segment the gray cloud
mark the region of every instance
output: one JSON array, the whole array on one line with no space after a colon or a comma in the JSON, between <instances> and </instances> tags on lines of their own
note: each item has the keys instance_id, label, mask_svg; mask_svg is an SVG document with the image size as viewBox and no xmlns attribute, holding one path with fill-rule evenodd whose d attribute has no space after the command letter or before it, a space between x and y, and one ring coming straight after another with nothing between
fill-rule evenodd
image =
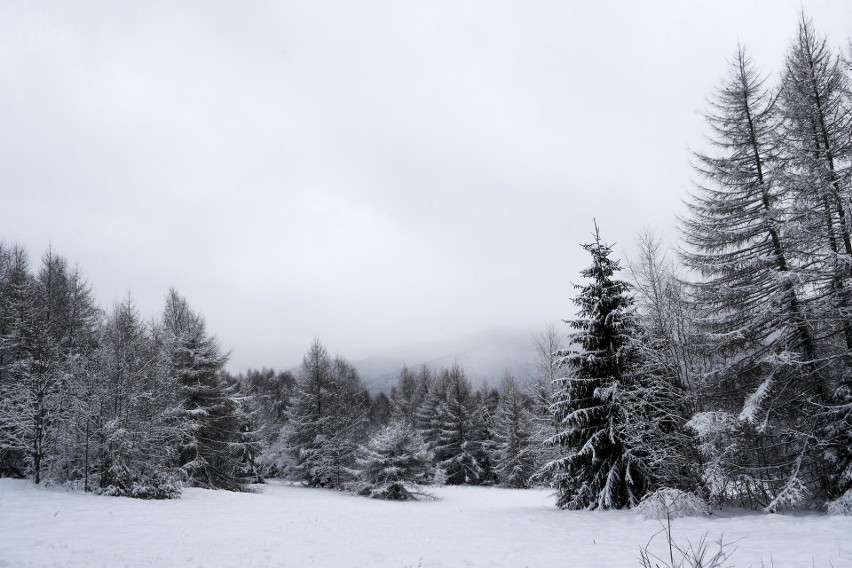
<instances>
[{"instance_id":1,"label":"gray cloud","mask_svg":"<svg viewBox=\"0 0 852 568\"><path fill-rule=\"evenodd\" d=\"M83 269L105 306L131 292L144 314L158 313L167 287L174 284L205 316L226 347L234 349L231 367L296 364L314 335L339 352L356 358L402 343L446 338L493 326L537 327L543 321L572 315L570 282L588 262L577 244L589 237L592 216L599 219L605 238L628 248L641 227L652 224L673 238L673 216L690 182L687 148L703 144L702 107L740 39L767 73L780 66L801 2L760 2L495 3L491 2L217 3L4 2L0 8L0 174L2 235L40 255L49 242ZM846 42L852 14L842 1L804 2L804 8L835 43Z\"/></svg>"}]
</instances>

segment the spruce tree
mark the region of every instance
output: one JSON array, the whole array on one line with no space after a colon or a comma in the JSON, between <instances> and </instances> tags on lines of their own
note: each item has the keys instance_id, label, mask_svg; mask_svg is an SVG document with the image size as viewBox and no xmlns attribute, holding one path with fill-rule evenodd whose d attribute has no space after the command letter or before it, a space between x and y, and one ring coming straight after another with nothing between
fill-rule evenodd
<instances>
[{"instance_id":1,"label":"spruce tree","mask_svg":"<svg viewBox=\"0 0 852 568\"><path fill-rule=\"evenodd\" d=\"M581 246L592 255L592 265L580 274L591 281L584 286L575 285L580 292L573 302L577 305L579 318L569 322L575 332L569 337L575 348L563 351L561 363L568 375L558 380L562 387L553 408L561 429L549 442L560 446L566 454L544 465L544 474L549 475L559 492L557 507L573 509L608 509L630 507L638 503L647 489L649 482L645 465L624 444L622 428L629 411L622 403L623 391L631 387L631 343L635 330L633 303L627 283L613 277L620 268L618 262L610 259L612 248L601 241L599 230L595 224L594 241Z\"/></svg>"},{"instance_id":2,"label":"spruce tree","mask_svg":"<svg viewBox=\"0 0 852 568\"><path fill-rule=\"evenodd\" d=\"M431 482L430 454L425 444L411 425L404 421L393 421L370 439L369 443L360 447L357 456L355 468L357 477L353 487L354 492L374 498L389 500L414 500L421 492L419 487Z\"/></svg>"},{"instance_id":3,"label":"spruce tree","mask_svg":"<svg viewBox=\"0 0 852 568\"><path fill-rule=\"evenodd\" d=\"M529 486L531 478L535 472L537 455L534 436L536 426L531 409L531 401L521 390L514 377L507 374L500 388L500 397L496 412L494 426L496 471L501 485L517 488L525 488Z\"/></svg>"},{"instance_id":4,"label":"spruce tree","mask_svg":"<svg viewBox=\"0 0 852 568\"><path fill-rule=\"evenodd\" d=\"M442 381L445 386L446 398L440 406L438 415L439 425L438 438L434 446L437 465L442 469L446 477L446 484L457 485L465 484L476 485L487 481L487 472L483 467L480 451L481 441L476 419L474 400L469 381L460 367L456 366L443 372Z\"/></svg>"},{"instance_id":5,"label":"spruce tree","mask_svg":"<svg viewBox=\"0 0 852 568\"><path fill-rule=\"evenodd\" d=\"M430 450L435 451L441 432L441 413L446 392L445 377L435 377L428 368L424 366L418 376L422 386L422 400L414 411L414 423L420 435Z\"/></svg>"},{"instance_id":6,"label":"spruce tree","mask_svg":"<svg viewBox=\"0 0 852 568\"><path fill-rule=\"evenodd\" d=\"M192 311L186 301L174 289L168 293L162 324L167 370L176 388L176 420L182 434L178 449L179 465L189 483L200 487L238 491L246 491L251 480L242 474L240 461L247 445L253 436L242 429L246 421L241 415L236 395L223 381L223 371L227 358L215 338L207 334L203 318Z\"/></svg>"}]
</instances>

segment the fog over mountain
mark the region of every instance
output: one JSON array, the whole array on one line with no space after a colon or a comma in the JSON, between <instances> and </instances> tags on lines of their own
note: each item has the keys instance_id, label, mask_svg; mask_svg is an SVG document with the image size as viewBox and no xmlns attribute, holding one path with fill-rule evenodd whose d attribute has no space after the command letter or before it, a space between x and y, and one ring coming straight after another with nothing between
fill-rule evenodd
<instances>
[{"instance_id":1,"label":"fog over mountain","mask_svg":"<svg viewBox=\"0 0 852 568\"><path fill-rule=\"evenodd\" d=\"M496 387L508 371L521 381L533 376L535 369L535 353L532 331L503 328L486 330L442 341L413 344L397 347L376 355L352 362L358 371L365 385L374 394L383 391L388 394L391 387L396 384L401 369L405 366L415 368L425 365L436 370L457 364L462 367L475 387L484 383Z\"/></svg>"}]
</instances>

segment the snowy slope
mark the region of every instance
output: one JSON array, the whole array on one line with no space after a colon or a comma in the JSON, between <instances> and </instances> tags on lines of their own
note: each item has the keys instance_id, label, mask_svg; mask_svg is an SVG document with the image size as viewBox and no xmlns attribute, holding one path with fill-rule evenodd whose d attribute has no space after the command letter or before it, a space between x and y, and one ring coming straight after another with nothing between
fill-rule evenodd
<instances>
[{"instance_id":1,"label":"snowy slope","mask_svg":"<svg viewBox=\"0 0 852 568\"><path fill-rule=\"evenodd\" d=\"M390 568L419 567L532 567L637 566L638 551L660 527L656 521L637 520L630 512L595 513L558 511L547 491L465 487L434 489L441 501L408 503L382 502L319 489L268 485L261 494L238 494L189 488L181 500L157 502L105 497L35 487L23 481L0 479L0 566L19 567L195 566L202 567L301 567L305 566ZM747 515L674 520L675 536L696 539L706 530L714 539L723 533L726 540L742 539L732 560L739 567L770 565L770 554L776 568L800 566L852 566L852 518L815 515Z\"/></svg>"}]
</instances>

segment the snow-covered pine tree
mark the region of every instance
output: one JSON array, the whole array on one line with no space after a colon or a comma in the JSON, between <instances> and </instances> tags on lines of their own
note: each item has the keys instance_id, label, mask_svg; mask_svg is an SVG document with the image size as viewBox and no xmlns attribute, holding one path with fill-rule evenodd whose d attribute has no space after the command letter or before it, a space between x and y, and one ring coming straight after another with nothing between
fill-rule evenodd
<instances>
[{"instance_id":1,"label":"snow-covered pine tree","mask_svg":"<svg viewBox=\"0 0 852 568\"><path fill-rule=\"evenodd\" d=\"M391 390L391 415L393 420L404 420L411 424L417 424L416 416L425 395L428 383L433 379L427 367L423 366L417 374L404 365L400 372L397 384Z\"/></svg>"},{"instance_id":2,"label":"snow-covered pine tree","mask_svg":"<svg viewBox=\"0 0 852 568\"><path fill-rule=\"evenodd\" d=\"M258 433L260 448L256 461L259 468L259 474L261 478L286 477L292 462L292 457L287 444L286 412L290 405L296 383L295 376L289 371L277 372L264 368L259 371L251 369L238 377L243 389L249 396L252 407L250 429Z\"/></svg>"},{"instance_id":3,"label":"snow-covered pine tree","mask_svg":"<svg viewBox=\"0 0 852 568\"><path fill-rule=\"evenodd\" d=\"M25 451L27 472L32 474L35 483L53 479L65 439L62 429L67 425L69 409L64 398L68 376L68 336L66 332L68 324L69 278L65 260L51 249L42 256L42 264L35 278L22 276L14 300L12 328L12 350L18 354L12 364L9 387L4 405L9 408L8 416L13 420L10 429L13 446ZM55 481L65 481L64 476L58 477Z\"/></svg>"},{"instance_id":4,"label":"snow-covered pine tree","mask_svg":"<svg viewBox=\"0 0 852 568\"><path fill-rule=\"evenodd\" d=\"M826 386L812 322L814 299L804 294L812 285L805 286L813 259L799 212L789 209L790 196L781 167L791 161L780 154L779 139L781 122L774 94L766 88L741 47L732 61L730 77L717 89L707 121L711 131L712 154L696 154L698 172L702 180L688 202L689 215L682 223L682 235L689 249L683 257L686 264L702 278L691 285L698 312L697 323L715 368L705 379L716 410L730 413L730 423L737 422L738 461L708 459L708 463L720 465L712 475L736 477L741 498L774 510L775 501L794 482L797 487L811 470L812 460L803 460L811 445L807 441L813 433L813 407L808 400L826 400ZM726 484L717 480L709 485L721 488Z\"/></svg>"},{"instance_id":5,"label":"snow-covered pine tree","mask_svg":"<svg viewBox=\"0 0 852 568\"><path fill-rule=\"evenodd\" d=\"M563 456L544 465L543 474L549 477L559 492L557 507L573 509L609 509L635 506L641 499L649 485L645 465L625 447L621 429L629 409L622 406L622 390L630 388L631 343L636 330L628 283L613 278L620 268L618 262L610 259L611 247L601 241L598 227L595 223L594 241L581 246L592 255L592 265L580 274L591 281L584 286L575 285L581 291L574 301L578 308L579 318L569 323L576 330L569 338L576 348L562 352L562 364L568 375L558 381L562 387L552 408L562 430L549 441L560 446L567 453Z\"/></svg>"},{"instance_id":6,"label":"snow-covered pine tree","mask_svg":"<svg viewBox=\"0 0 852 568\"><path fill-rule=\"evenodd\" d=\"M496 469L495 453L497 445L494 434L496 413L500 398L500 394L497 389L489 388L484 384L473 396L473 405L474 409L473 421L474 433L473 438L478 441L474 455L482 470L477 484L484 485L492 485L498 483L498 475Z\"/></svg>"},{"instance_id":7,"label":"snow-covered pine tree","mask_svg":"<svg viewBox=\"0 0 852 568\"><path fill-rule=\"evenodd\" d=\"M531 400L523 393L513 375L507 374L501 385L499 402L496 410L493 430L496 444L494 455L500 485L517 488L525 488L529 486L531 478L536 471L538 454L534 438L536 424L531 409Z\"/></svg>"},{"instance_id":8,"label":"snow-covered pine tree","mask_svg":"<svg viewBox=\"0 0 852 568\"><path fill-rule=\"evenodd\" d=\"M484 478L485 471L478 458L481 442L475 419L475 407L470 383L461 368L456 365L451 368L443 371L440 380L445 386L446 399L439 409L440 428L437 441L434 447L437 465L445 474L445 482L450 485L472 484L476 485L488 480Z\"/></svg>"},{"instance_id":9,"label":"snow-covered pine tree","mask_svg":"<svg viewBox=\"0 0 852 568\"><path fill-rule=\"evenodd\" d=\"M365 434L368 412L366 394L354 369L341 358L331 359L319 341L315 340L303 360L292 405L288 412L289 444L295 460L294 474L307 485L343 489L349 482L355 450Z\"/></svg>"},{"instance_id":10,"label":"snow-covered pine tree","mask_svg":"<svg viewBox=\"0 0 852 568\"><path fill-rule=\"evenodd\" d=\"M27 387L33 364L33 356L35 349L35 283L29 269L29 257L25 249L19 246L8 248L8 253L3 255L2 293L0 300L2 335L0 339L0 475L23 477L32 472L30 453L32 446L29 437L32 431L30 408L31 393Z\"/></svg>"},{"instance_id":11,"label":"snow-covered pine tree","mask_svg":"<svg viewBox=\"0 0 852 568\"><path fill-rule=\"evenodd\" d=\"M784 180L793 193L802 265L810 286L818 291L817 303L811 316L821 326L820 335L837 333L845 355L852 347L852 288L849 283L852 252L852 221L850 209L850 182L852 155L852 102L842 60L828 45L826 38L817 33L810 19L801 13L796 36L788 51L780 96L780 107L783 123L780 144L785 163ZM824 399L830 393L823 391L820 396Z\"/></svg>"},{"instance_id":12,"label":"snow-covered pine tree","mask_svg":"<svg viewBox=\"0 0 852 568\"><path fill-rule=\"evenodd\" d=\"M801 14L796 35L788 51L780 100L784 123L782 147L786 161L785 180L791 190L802 237L803 265L809 286L815 293L810 317L819 330L824 383L811 398L813 404L803 405L802 410L825 408L816 415L818 422L815 439L826 448L823 457L828 462L808 464L820 474L822 489L828 499L837 497L850 487L852 476L852 452L849 435L849 372L852 341L852 210L852 105L848 70L850 65L830 48L826 39L817 32L809 18ZM811 421L795 425L801 437L813 434Z\"/></svg>"},{"instance_id":13,"label":"snow-covered pine tree","mask_svg":"<svg viewBox=\"0 0 852 568\"><path fill-rule=\"evenodd\" d=\"M50 476L56 482L77 483L82 477L85 483L85 470L87 463L85 451L87 411L81 403L92 386L92 363L99 339L99 331L103 318L102 312L96 305L91 288L76 266L69 274L65 307L60 355L64 359L65 379L61 389L62 405L67 411L59 432L58 446L59 454L54 462Z\"/></svg>"},{"instance_id":14,"label":"snow-covered pine tree","mask_svg":"<svg viewBox=\"0 0 852 568\"><path fill-rule=\"evenodd\" d=\"M780 124L775 105L775 96L766 89L744 50L740 46L731 64L731 75L718 89L712 101L712 111L706 115L715 154L696 154L696 169L702 180L688 202L689 216L682 220L682 235L689 249L684 256L685 263L704 278L693 284L703 331L712 337L712 351L728 357L721 374L741 375L768 361L781 364L788 362L803 367L813 363L816 357L814 337L803 312L801 292L797 288L796 266L791 262L787 237L781 230L787 213L783 210L784 190L777 182L780 163L776 141ZM764 391L774 386L770 377Z\"/></svg>"},{"instance_id":15,"label":"snow-covered pine tree","mask_svg":"<svg viewBox=\"0 0 852 568\"><path fill-rule=\"evenodd\" d=\"M89 379L76 396L79 417L84 421L78 428L83 435L81 444L84 462L83 488L111 495L121 495L142 498L172 498L180 495L182 483L176 455L179 430L169 413L175 405L175 389L167 382L169 377L159 364L158 346L149 330L142 321L132 300L129 296L113 308L101 327L99 344L88 366Z\"/></svg>"},{"instance_id":16,"label":"snow-covered pine tree","mask_svg":"<svg viewBox=\"0 0 852 568\"><path fill-rule=\"evenodd\" d=\"M430 464L430 453L425 444L411 424L403 420L395 420L372 437L368 444L360 446L355 463L356 480L352 485L353 491L373 498L389 500L414 500L418 494L423 494L420 486L428 484L432 481L432 472Z\"/></svg>"},{"instance_id":17,"label":"snow-covered pine tree","mask_svg":"<svg viewBox=\"0 0 852 568\"><path fill-rule=\"evenodd\" d=\"M294 474L309 486L327 486L332 483L328 472L331 467L329 458L324 451L324 445L328 437L331 408L331 360L325 348L316 338L304 358L298 375L296 388L291 406L287 413L287 419L290 429L288 442L295 459Z\"/></svg>"},{"instance_id":18,"label":"snow-covered pine tree","mask_svg":"<svg viewBox=\"0 0 852 568\"><path fill-rule=\"evenodd\" d=\"M441 423L440 416L446 393L446 387L444 376L436 377L425 365L418 374L419 381L422 391L422 399L414 410L414 423L418 432L431 451L436 449L440 435Z\"/></svg>"},{"instance_id":19,"label":"snow-covered pine tree","mask_svg":"<svg viewBox=\"0 0 852 568\"><path fill-rule=\"evenodd\" d=\"M333 359L331 368L332 386L331 410L326 450L332 458L331 481L330 486L339 489L344 489L352 479L352 468L358 446L365 441L369 424L370 401L368 393L362 384L355 368L342 357L338 356Z\"/></svg>"},{"instance_id":20,"label":"snow-covered pine tree","mask_svg":"<svg viewBox=\"0 0 852 568\"><path fill-rule=\"evenodd\" d=\"M202 487L246 492L251 479L242 476L240 460L244 454L246 444L251 442L253 434L244 431L242 427L247 421L240 413L240 408L235 393L223 383L222 374L228 355L223 354L217 340L207 334L203 318L191 310L185 299L173 289L168 293L161 325L161 333L165 348L167 370L177 388L176 397L177 403L176 418L183 435L178 448L179 465L189 483Z\"/></svg>"},{"instance_id":21,"label":"snow-covered pine tree","mask_svg":"<svg viewBox=\"0 0 852 568\"><path fill-rule=\"evenodd\" d=\"M847 372L843 377L832 398L822 418L824 425L821 432L822 436L820 442L824 450L823 458L826 464L826 496L829 501L836 499L852 490L852 372Z\"/></svg>"},{"instance_id":22,"label":"snow-covered pine tree","mask_svg":"<svg viewBox=\"0 0 852 568\"><path fill-rule=\"evenodd\" d=\"M370 429L380 429L388 425L391 420L392 408L390 398L383 392L379 392L374 398L370 398L369 403L369 421Z\"/></svg>"}]
</instances>

